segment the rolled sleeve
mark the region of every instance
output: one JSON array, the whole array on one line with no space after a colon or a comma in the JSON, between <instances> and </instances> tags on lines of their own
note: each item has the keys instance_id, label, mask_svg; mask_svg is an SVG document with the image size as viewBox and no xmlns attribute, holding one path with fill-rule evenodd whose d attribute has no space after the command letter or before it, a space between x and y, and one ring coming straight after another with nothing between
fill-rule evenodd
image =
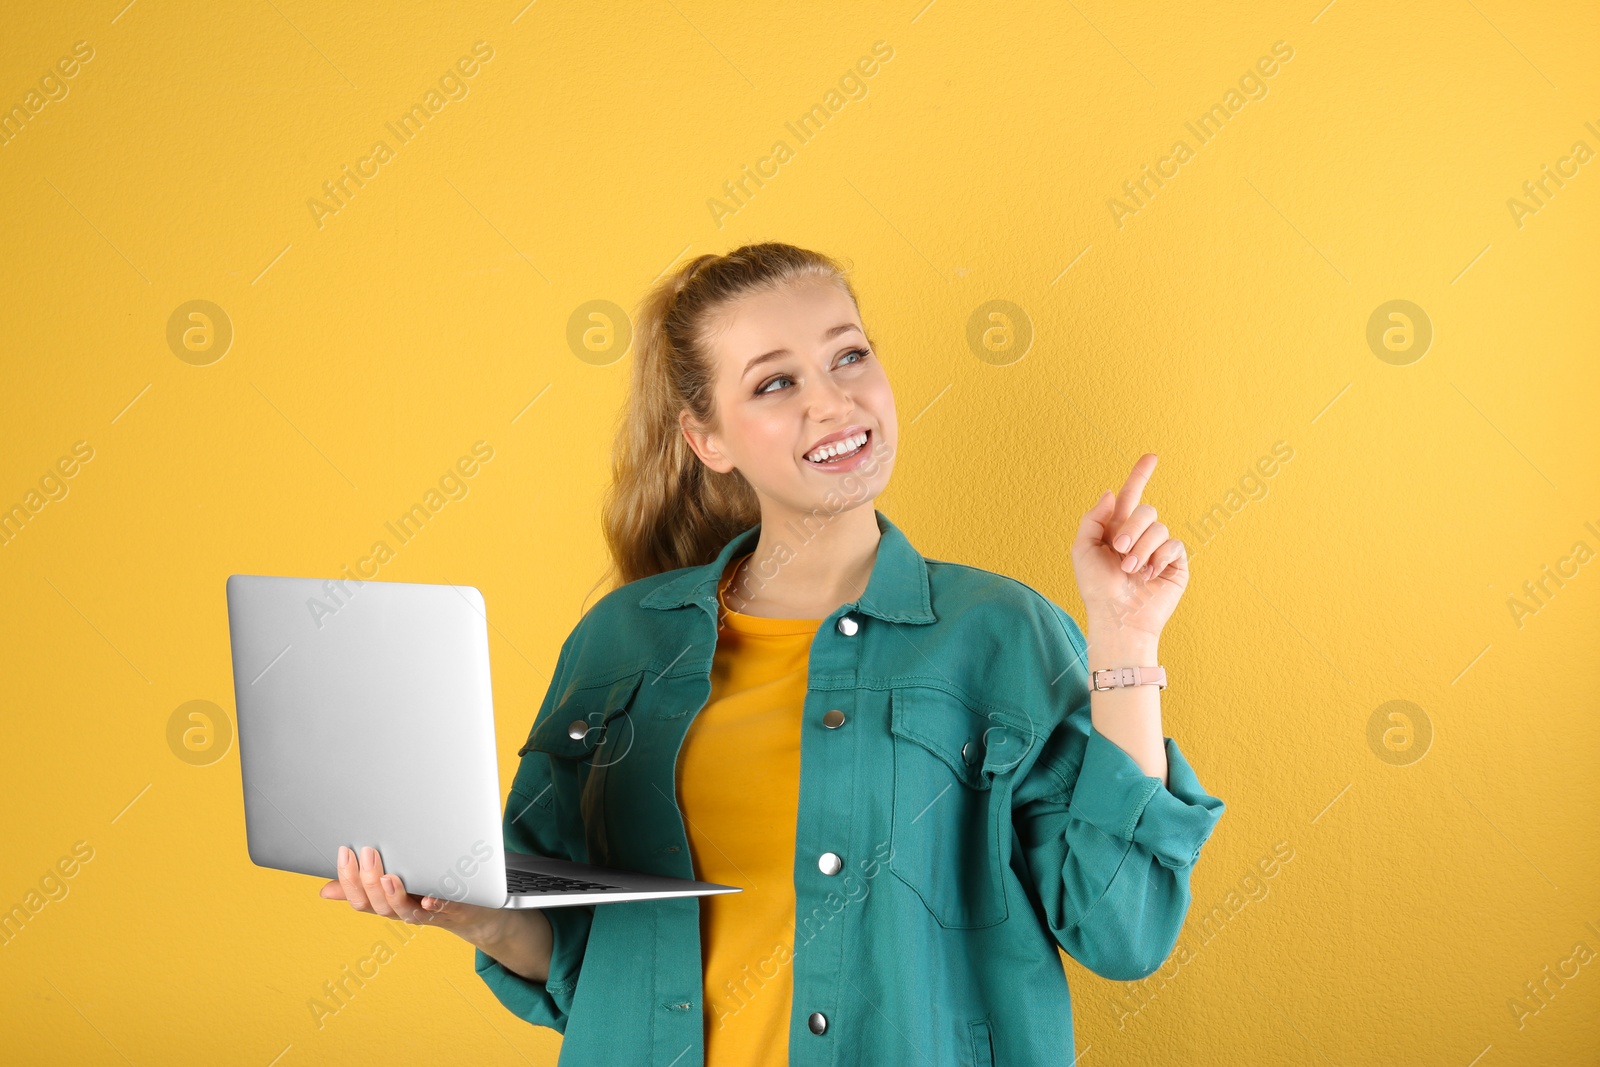
<instances>
[{"instance_id":1,"label":"rolled sleeve","mask_svg":"<svg viewBox=\"0 0 1600 1067\"><path fill-rule=\"evenodd\" d=\"M1155 971L1172 951L1191 902L1190 880L1198 856L1226 806L1205 791L1173 739L1165 738L1169 783L1144 773L1130 755L1092 728L1085 708L1072 715L1046 747L1049 754L1019 785L1012 817L1031 879L1028 888L1056 942L1071 956L1100 977L1123 981L1142 979ZM1070 753L1080 751L1082 760L1073 768Z\"/></svg>"},{"instance_id":2,"label":"rolled sleeve","mask_svg":"<svg viewBox=\"0 0 1600 1067\"><path fill-rule=\"evenodd\" d=\"M514 974L479 948L474 955L475 972L509 1011L530 1023L565 1034L593 922L594 904L542 909L551 927L552 945L547 981L536 981ZM558 778L550 754L529 747L524 753L513 780L502 822L503 845L507 852L582 861L583 827L578 811L577 788L570 767ZM535 718L534 730L552 715L567 676L570 652L579 630L575 629L560 649L550 686Z\"/></svg>"},{"instance_id":3,"label":"rolled sleeve","mask_svg":"<svg viewBox=\"0 0 1600 1067\"><path fill-rule=\"evenodd\" d=\"M1143 846L1167 869L1178 870L1193 866L1223 812L1225 804L1205 790L1175 741L1169 737L1163 739L1168 766L1167 785L1158 777L1147 775L1126 751L1091 728L1069 811L1073 816L1091 824L1107 834Z\"/></svg>"},{"instance_id":4,"label":"rolled sleeve","mask_svg":"<svg viewBox=\"0 0 1600 1067\"><path fill-rule=\"evenodd\" d=\"M475 950L475 970L500 1002L512 1013L535 1025L547 1027L564 1034L593 917L594 905L544 909L552 931L552 952L548 979L542 982L531 980L510 971L480 949Z\"/></svg>"}]
</instances>

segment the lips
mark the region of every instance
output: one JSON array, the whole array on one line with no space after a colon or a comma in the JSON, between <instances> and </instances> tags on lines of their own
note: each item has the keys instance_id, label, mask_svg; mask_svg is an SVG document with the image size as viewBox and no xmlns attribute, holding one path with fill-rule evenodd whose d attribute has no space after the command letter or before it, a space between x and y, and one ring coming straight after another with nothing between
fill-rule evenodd
<instances>
[{"instance_id":1,"label":"lips","mask_svg":"<svg viewBox=\"0 0 1600 1067\"><path fill-rule=\"evenodd\" d=\"M802 457L801 462L814 471L833 474L844 473L855 469L868 462L872 452L874 433L869 430L863 430L854 435L862 441L851 451L830 458L819 463Z\"/></svg>"},{"instance_id":2,"label":"lips","mask_svg":"<svg viewBox=\"0 0 1600 1067\"><path fill-rule=\"evenodd\" d=\"M859 424L847 427L818 440L802 452L802 459L814 452L819 448L829 445L862 432L870 432L869 428Z\"/></svg>"}]
</instances>

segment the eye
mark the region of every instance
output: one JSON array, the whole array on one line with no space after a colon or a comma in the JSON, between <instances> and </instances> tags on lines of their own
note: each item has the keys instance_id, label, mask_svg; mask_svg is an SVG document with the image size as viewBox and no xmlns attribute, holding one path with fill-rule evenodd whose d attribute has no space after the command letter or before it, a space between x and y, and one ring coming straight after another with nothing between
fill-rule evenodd
<instances>
[{"instance_id":1,"label":"eye","mask_svg":"<svg viewBox=\"0 0 1600 1067\"><path fill-rule=\"evenodd\" d=\"M859 364L872 354L870 350L858 347L847 351L841 355L841 366L851 366ZM780 390L770 389L769 386L773 386L780 382L788 382L792 384L793 379L786 375L781 374L768 379L755 389L755 396L767 395ZM858 359L848 362L843 362L844 358L857 355Z\"/></svg>"}]
</instances>

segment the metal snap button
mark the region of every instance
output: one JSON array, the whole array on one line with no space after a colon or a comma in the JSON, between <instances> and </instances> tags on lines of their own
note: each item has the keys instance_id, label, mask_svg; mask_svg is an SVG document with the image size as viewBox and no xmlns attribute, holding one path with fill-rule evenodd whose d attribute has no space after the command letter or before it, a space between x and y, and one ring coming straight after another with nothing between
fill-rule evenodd
<instances>
[{"instance_id":1,"label":"metal snap button","mask_svg":"<svg viewBox=\"0 0 1600 1067\"><path fill-rule=\"evenodd\" d=\"M819 1012L812 1012L808 1018L808 1024L811 1031L815 1034L821 1035L825 1033L828 1025L828 1021L825 1015Z\"/></svg>"},{"instance_id":2,"label":"metal snap button","mask_svg":"<svg viewBox=\"0 0 1600 1067\"><path fill-rule=\"evenodd\" d=\"M858 632L860 623L850 615L845 615L838 620L836 625L839 632L846 636L853 636Z\"/></svg>"},{"instance_id":3,"label":"metal snap button","mask_svg":"<svg viewBox=\"0 0 1600 1067\"><path fill-rule=\"evenodd\" d=\"M570 723L567 731L570 738L576 740L580 740L584 738L588 731L588 724L582 719L577 719Z\"/></svg>"},{"instance_id":4,"label":"metal snap button","mask_svg":"<svg viewBox=\"0 0 1600 1067\"><path fill-rule=\"evenodd\" d=\"M969 740L963 746L961 752L962 759L968 763L973 762L976 754L974 747L973 742Z\"/></svg>"},{"instance_id":5,"label":"metal snap button","mask_svg":"<svg viewBox=\"0 0 1600 1067\"><path fill-rule=\"evenodd\" d=\"M845 717L842 711L838 709L832 709L825 713L822 719L823 725L829 729L836 729L844 723Z\"/></svg>"},{"instance_id":6,"label":"metal snap button","mask_svg":"<svg viewBox=\"0 0 1600 1067\"><path fill-rule=\"evenodd\" d=\"M832 852L825 852L819 858L818 864L821 871L827 875L835 875L841 870L843 865L841 857Z\"/></svg>"}]
</instances>

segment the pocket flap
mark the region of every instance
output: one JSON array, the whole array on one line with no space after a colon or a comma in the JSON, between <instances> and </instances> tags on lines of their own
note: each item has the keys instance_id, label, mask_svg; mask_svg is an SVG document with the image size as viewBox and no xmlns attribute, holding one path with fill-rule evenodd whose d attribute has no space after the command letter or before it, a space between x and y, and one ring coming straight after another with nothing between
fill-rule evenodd
<instances>
[{"instance_id":1,"label":"pocket flap","mask_svg":"<svg viewBox=\"0 0 1600 1067\"><path fill-rule=\"evenodd\" d=\"M526 742L518 751L519 757L531 750L542 751L561 758L573 760L586 759L606 741L611 720L628 710L641 682L643 670L626 676L613 682L572 689L545 718L535 723Z\"/></svg>"},{"instance_id":2,"label":"pocket flap","mask_svg":"<svg viewBox=\"0 0 1600 1067\"><path fill-rule=\"evenodd\" d=\"M993 734L986 735L993 725L953 695L934 688L908 687L892 691L891 732L923 747L943 761L962 782L975 789L986 789L992 784L993 770L985 773L986 751Z\"/></svg>"}]
</instances>

